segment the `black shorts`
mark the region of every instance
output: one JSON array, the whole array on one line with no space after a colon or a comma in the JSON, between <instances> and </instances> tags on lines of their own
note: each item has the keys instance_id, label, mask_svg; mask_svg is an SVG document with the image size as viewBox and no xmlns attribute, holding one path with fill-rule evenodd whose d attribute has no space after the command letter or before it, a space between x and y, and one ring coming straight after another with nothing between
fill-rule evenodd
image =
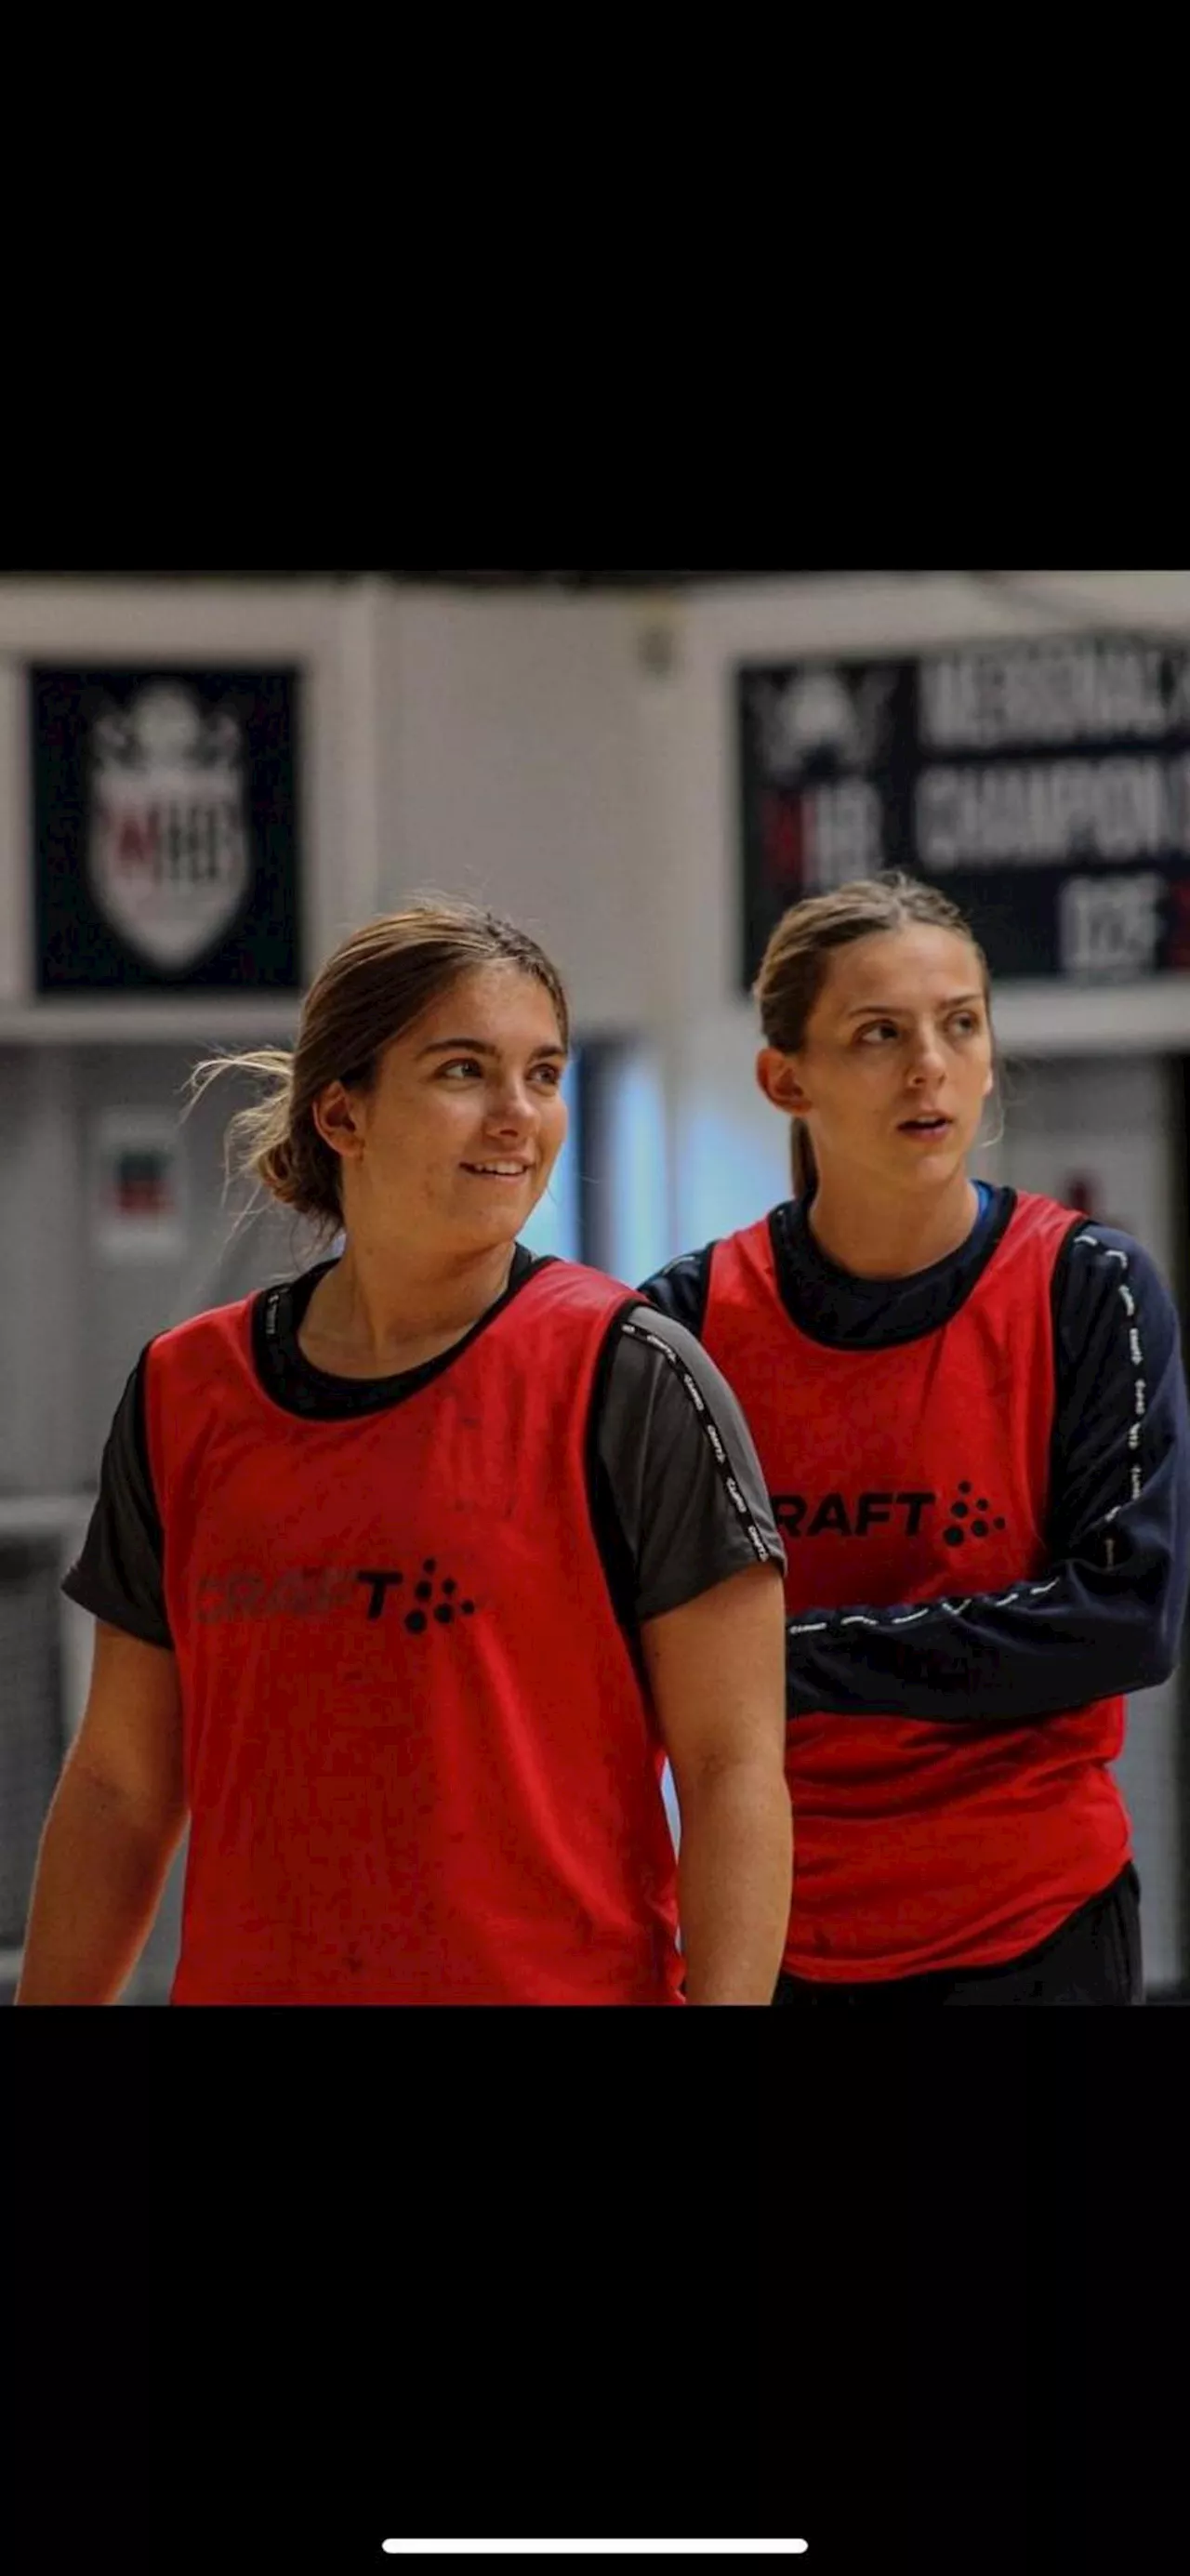
<instances>
[{"instance_id":1,"label":"black shorts","mask_svg":"<svg viewBox=\"0 0 1190 2576\"><path fill-rule=\"evenodd\" d=\"M1131 1862L1107 1889L1077 1910L1043 1945L994 1968L947 1971L868 1983L833 1985L782 1974L773 2000L780 2005L827 2005L881 2008L954 2005L1136 2005L1144 2002L1139 1906L1141 1886Z\"/></svg>"}]
</instances>

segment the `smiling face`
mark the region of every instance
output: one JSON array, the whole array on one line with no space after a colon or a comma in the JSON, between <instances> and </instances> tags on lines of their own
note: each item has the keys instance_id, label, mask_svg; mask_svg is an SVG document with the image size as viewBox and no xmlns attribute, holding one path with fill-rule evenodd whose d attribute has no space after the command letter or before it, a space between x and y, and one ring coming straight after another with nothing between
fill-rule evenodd
<instances>
[{"instance_id":1,"label":"smiling face","mask_svg":"<svg viewBox=\"0 0 1190 2576\"><path fill-rule=\"evenodd\" d=\"M497 963L464 974L383 1052L372 1088L361 1092L333 1082L320 1096L313 1113L320 1133L341 1158L343 1211L348 1238L408 1244L423 1258L466 1259L514 1242L546 1188L568 1127L560 1086L566 1055L554 1006L545 985L516 965Z\"/></svg>"},{"instance_id":2,"label":"smiling face","mask_svg":"<svg viewBox=\"0 0 1190 2576\"><path fill-rule=\"evenodd\" d=\"M917 1192L935 1191L964 1170L994 1078L992 1038L982 972L972 944L960 933L923 923L902 930L872 933L828 951L823 985L807 1020L803 1045L793 1054L765 1047L758 1058L758 1080L774 1104L805 1119L823 1185L877 1186Z\"/></svg>"}]
</instances>

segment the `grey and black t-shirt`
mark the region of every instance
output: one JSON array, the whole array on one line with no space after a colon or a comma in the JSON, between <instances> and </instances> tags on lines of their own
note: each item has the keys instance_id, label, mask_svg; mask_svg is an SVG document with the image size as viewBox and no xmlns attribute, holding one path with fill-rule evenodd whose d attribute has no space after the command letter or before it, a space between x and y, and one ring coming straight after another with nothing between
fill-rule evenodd
<instances>
[{"instance_id":1,"label":"grey and black t-shirt","mask_svg":"<svg viewBox=\"0 0 1190 2576\"><path fill-rule=\"evenodd\" d=\"M784 1552L753 1443L736 1400L692 1333L651 1306L629 1306L612 1325L595 1389L588 1454L592 1521L617 1613L627 1631L680 1606L747 1566L768 1560L783 1568ZM83 1547L63 1586L70 1598L99 1618L152 1644L171 1645L164 1597L162 1524L149 1461L144 1414L145 1352L141 1354L121 1397L103 1455L99 1493ZM252 1317L254 1357L262 1387L282 1408L310 1420L347 1420L394 1408L445 1370L543 1264L518 1246L505 1294L462 1342L419 1368L375 1381L326 1375L305 1358L298 1339L303 1314L328 1262L256 1294Z\"/></svg>"}]
</instances>

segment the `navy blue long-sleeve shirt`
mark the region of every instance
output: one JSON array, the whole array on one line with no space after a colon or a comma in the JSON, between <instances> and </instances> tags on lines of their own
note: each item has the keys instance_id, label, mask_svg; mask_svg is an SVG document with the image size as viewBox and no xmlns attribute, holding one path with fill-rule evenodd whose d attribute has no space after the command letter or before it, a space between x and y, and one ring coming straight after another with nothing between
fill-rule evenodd
<instances>
[{"instance_id":1,"label":"navy blue long-sleeve shirt","mask_svg":"<svg viewBox=\"0 0 1190 2576\"><path fill-rule=\"evenodd\" d=\"M908 1605L831 1604L787 1621L787 1684L789 1717L815 1712L1016 1725L1166 1680L1178 1661L1190 1582L1190 1416L1176 1310L1164 1280L1144 1247L1117 1229L1089 1222L1073 1230L1056 1267L1053 1287L1055 1387L1045 1573L955 1605ZM1016 1193L979 1184L981 1211L971 1235L948 1260L901 1281L857 1279L832 1263L816 1243L801 1201L776 1210L772 1223L780 1294L798 1330L834 1348L870 1352L941 1328L969 1294L1005 1231ZM706 1303L711 1247L669 1263L641 1288L652 1302L700 1335Z\"/></svg>"}]
</instances>

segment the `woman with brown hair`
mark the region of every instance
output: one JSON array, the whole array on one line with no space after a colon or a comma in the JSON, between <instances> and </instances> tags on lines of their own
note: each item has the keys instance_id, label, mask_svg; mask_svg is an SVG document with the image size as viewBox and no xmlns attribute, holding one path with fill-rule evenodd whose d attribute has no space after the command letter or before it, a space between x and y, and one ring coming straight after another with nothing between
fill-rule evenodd
<instances>
[{"instance_id":1,"label":"woman with brown hair","mask_svg":"<svg viewBox=\"0 0 1190 2576\"><path fill-rule=\"evenodd\" d=\"M263 1080L270 1097L232 1122L231 1151L276 1198L345 1240L340 1258L157 1336L143 1352L115 1416L88 1538L65 1589L98 1620L91 1694L43 1835L18 2002L103 2003L116 1999L147 1936L172 1854L190 1824L176 2003L667 2004L746 2002L768 2004L779 1965L790 1891L790 1815L783 1771L781 1550L757 1461L734 1401L696 1343L597 1272L525 1252L516 1239L546 1187L566 1130L567 1002L556 971L531 938L464 904L426 903L370 924L341 945L308 994L293 1058L272 1052L200 1066L199 1085L236 1066ZM681 1813L680 1881L661 1791L668 1757Z\"/></svg>"},{"instance_id":2,"label":"woman with brown hair","mask_svg":"<svg viewBox=\"0 0 1190 2576\"><path fill-rule=\"evenodd\" d=\"M996 1077L987 966L966 922L936 889L893 875L801 901L774 930L755 986L764 1035L756 1072L767 1099L792 1122L794 1198L738 1234L670 1264L643 1292L694 1332L741 1399L787 1548L787 1769L798 1833L797 1877L778 2001L793 2005L1131 2004L1143 2001L1137 1884L1128 1819L1110 1768L1123 1744L1125 1693L1164 1681L1177 1662L1190 1559L1190 1438L1176 1311L1152 1260L1133 1239L1044 1198L972 1181L967 1166Z\"/></svg>"}]
</instances>

